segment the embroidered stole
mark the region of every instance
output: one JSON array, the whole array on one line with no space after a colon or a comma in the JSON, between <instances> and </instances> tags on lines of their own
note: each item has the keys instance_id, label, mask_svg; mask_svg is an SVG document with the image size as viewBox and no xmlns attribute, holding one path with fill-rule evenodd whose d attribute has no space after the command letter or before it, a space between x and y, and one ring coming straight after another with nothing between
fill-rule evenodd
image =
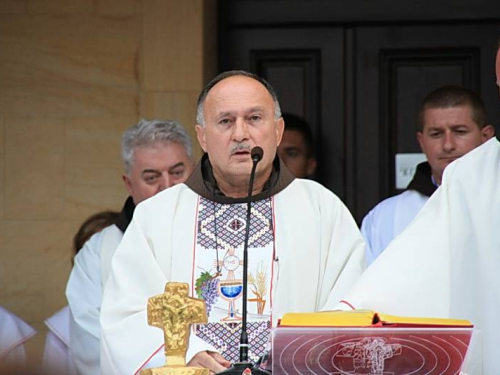
<instances>
[{"instance_id":1,"label":"embroidered stole","mask_svg":"<svg viewBox=\"0 0 500 375\"><path fill-rule=\"evenodd\" d=\"M241 331L241 325L243 278L243 250L246 224L247 204L222 204L200 197L198 202L197 227L194 254L192 295L205 299L208 316L208 324L195 326L196 335L217 348L224 357L233 362L239 362L239 346ZM273 265L274 245L272 198L252 202L248 252L248 294L247 307L248 311L247 326L249 341L249 359L255 363L264 352L268 344L271 326Z\"/></svg>"}]
</instances>

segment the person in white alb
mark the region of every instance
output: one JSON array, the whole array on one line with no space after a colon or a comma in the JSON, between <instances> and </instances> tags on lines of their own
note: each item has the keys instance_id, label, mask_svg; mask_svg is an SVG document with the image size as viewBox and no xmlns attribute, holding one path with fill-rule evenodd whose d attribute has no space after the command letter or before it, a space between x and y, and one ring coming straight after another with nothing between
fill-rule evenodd
<instances>
[{"instance_id":1,"label":"person in white alb","mask_svg":"<svg viewBox=\"0 0 500 375\"><path fill-rule=\"evenodd\" d=\"M33 328L11 312L0 306L0 373L2 369L15 371L16 370L22 371L27 367L26 352L24 346L25 342L37 333Z\"/></svg>"},{"instance_id":2,"label":"person in white alb","mask_svg":"<svg viewBox=\"0 0 500 375\"><path fill-rule=\"evenodd\" d=\"M75 258L75 263L68 282L66 293L71 311L70 338L70 348L78 374L100 374L100 314L103 290L109 275L111 259L121 240L132 218L136 205L162 191L184 181L193 169L191 140L182 125L174 121L152 120L142 120L124 133L122 145L122 154L125 166L124 182L130 195L117 219L115 224L111 225L93 236L88 240Z\"/></svg>"},{"instance_id":3,"label":"person in white alb","mask_svg":"<svg viewBox=\"0 0 500 375\"><path fill-rule=\"evenodd\" d=\"M71 319L69 306L66 306L44 321L48 329L46 336L41 373L42 375L58 374L75 375L76 371L73 358L70 352L70 319ZM82 224L73 239L73 253L76 256L85 243L95 234L115 223L120 213L108 210L96 213L87 218Z\"/></svg>"},{"instance_id":4,"label":"person in white alb","mask_svg":"<svg viewBox=\"0 0 500 375\"><path fill-rule=\"evenodd\" d=\"M386 199L375 206L363 219L361 227L361 232L367 244L366 249L367 266L372 263L395 237L406 228L441 183L443 170L452 162L480 145L494 136L494 128L487 124L485 106L480 96L468 89L460 86L449 85L441 87L428 94L421 104L418 121L419 127L417 136L422 152L427 156L427 161L418 165L416 172L411 182L403 193Z\"/></svg>"},{"instance_id":5,"label":"person in white alb","mask_svg":"<svg viewBox=\"0 0 500 375\"><path fill-rule=\"evenodd\" d=\"M242 255L246 224L246 203L251 165L250 150L259 145L264 151L255 176L249 242L249 288L248 309L249 359L254 362L264 351L272 328L286 311L317 311L346 292L364 269L364 243L352 216L337 196L316 182L294 178L276 155L284 127L278 100L272 87L264 79L243 71L233 71L220 74L209 83L199 96L196 128L199 141L205 153L188 180L138 205L134 217L113 259L111 275L104 294L101 318L102 331L101 362L103 373L110 374L138 373L143 368L163 365L165 360L163 349L164 339L162 330L147 325L147 298L163 293L167 281L189 282L192 295L203 298L207 305L209 324L196 326L191 336L187 359L189 365L208 368L212 372L221 371L238 358L238 347L241 322Z\"/></svg>"},{"instance_id":6,"label":"person in white alb","mask_svg":"<svg viewBox=\"0 0 500 375\"><path fill-rule=\"evenodd\" d=\"M70 334L69 330L70 326L70 313L69 306L66 306L44 321L48 329L46 336L41 373L44 375L55 374L75 375L76 371L73 360L69 351L70 345Z\"/></svg>"}]
</instances>

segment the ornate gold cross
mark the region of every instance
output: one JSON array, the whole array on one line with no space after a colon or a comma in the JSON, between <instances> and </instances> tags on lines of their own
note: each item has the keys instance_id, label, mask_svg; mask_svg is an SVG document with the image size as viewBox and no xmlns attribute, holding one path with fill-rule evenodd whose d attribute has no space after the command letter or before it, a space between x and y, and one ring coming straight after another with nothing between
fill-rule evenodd
<instances>
[{"instance_id":1,"label":"ornate gold cross","mask_svg":"<svg viewBox=\"0 0 500 375\"><path fill-rule=\"evenodd\" d=\"M207 323L206 308L204 300L192 298L188 296L189 285L185 283L168 282L165 287L165 293L149 298L147 310L148 312L148 324L162 329L164 333L166 364L168 366L186 366L185 357L188 345L191 325L197 323Z\"/></svg>"}]
</instances>

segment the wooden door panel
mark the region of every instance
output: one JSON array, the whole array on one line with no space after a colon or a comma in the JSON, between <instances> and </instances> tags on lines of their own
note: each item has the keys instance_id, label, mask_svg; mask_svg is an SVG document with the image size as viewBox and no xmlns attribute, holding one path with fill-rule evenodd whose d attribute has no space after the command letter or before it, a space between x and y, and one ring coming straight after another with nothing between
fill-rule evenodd
<instances>
[{"instance_id":1,"label":"wooden door panel","mask_svg":"<svg viewBox=\"0 0 500 375\"><path fill-rule=\"evenodd\" d=\"M341 28L320 28L239 28L231 32L223 46L223 51L232 51L231 59L222 59L221 70L242 69L254 72L267 79L277 91L283 111L293 113L302 117L312 126L319 163L316 179L329 188L342 198L346 191L344 178L345 170L344 117L343 32Z\"/></svg>"},{"instance_id":2,"label":"wooden door panel","mask_svg":"<svg viewBox=\"0 0 500 375\"><path fill-rule=\"evenodd\" d=\"M312 125L320 163L317 179L344 200L358 222L379 201L395 193L394 156L398 153L419 152L416 137L416 116L421 101L431 90L446 84L461 84L480 92L486 105L490 121L499 131L500 108L494 73L494 62L500 30L500 7L495 7L497 0L486 0L480 3L474 0L442 1L431 6L413 3L401 7L398 1L386 0L367 6L366 1L342 2L327 0L268 0L219 0L220 20L219 56L220 70L240 68L255 72L267 78L277 88L283 110L302 116Z\"/></svg>"},{"instance_id":3,"label":"wooden door panel","mask_svg":"<svg viewBox=\"0 0 500 375\"><path fill-rule=\"evenodd\" d=\"M447 84L460 84L479 92L485 101L490 119L499 119L498 95L494 75L494 58L499 27L495 24L489 25L463 25L378 27L360 28L356 31L357 80L356 85L357 137L355 141L356 155L355 173L356 199L355 213L359 219L380 200L397 192L395 188L395 154L400 153L420 152L416 137L417 115L420 104L425 95L437 87Z\"/></svg>"}]
</instances>

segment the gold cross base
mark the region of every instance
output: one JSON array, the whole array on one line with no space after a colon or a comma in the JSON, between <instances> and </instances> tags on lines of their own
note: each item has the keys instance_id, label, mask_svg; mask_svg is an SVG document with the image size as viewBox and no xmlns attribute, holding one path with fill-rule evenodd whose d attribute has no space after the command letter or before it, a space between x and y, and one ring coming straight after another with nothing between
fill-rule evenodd
<instances>
[{"instance_id":1,"label":"gold cross base","mask_svg":"<svg viewBox=\"0 0 500 375\"><path fill-rule=\"evenodd\" d=\"M140 375L209 375L210 373L208 369L204 368L194 367L172 366L164 366L160 367L142 370Z\"/></svg>"}]
</instances>

